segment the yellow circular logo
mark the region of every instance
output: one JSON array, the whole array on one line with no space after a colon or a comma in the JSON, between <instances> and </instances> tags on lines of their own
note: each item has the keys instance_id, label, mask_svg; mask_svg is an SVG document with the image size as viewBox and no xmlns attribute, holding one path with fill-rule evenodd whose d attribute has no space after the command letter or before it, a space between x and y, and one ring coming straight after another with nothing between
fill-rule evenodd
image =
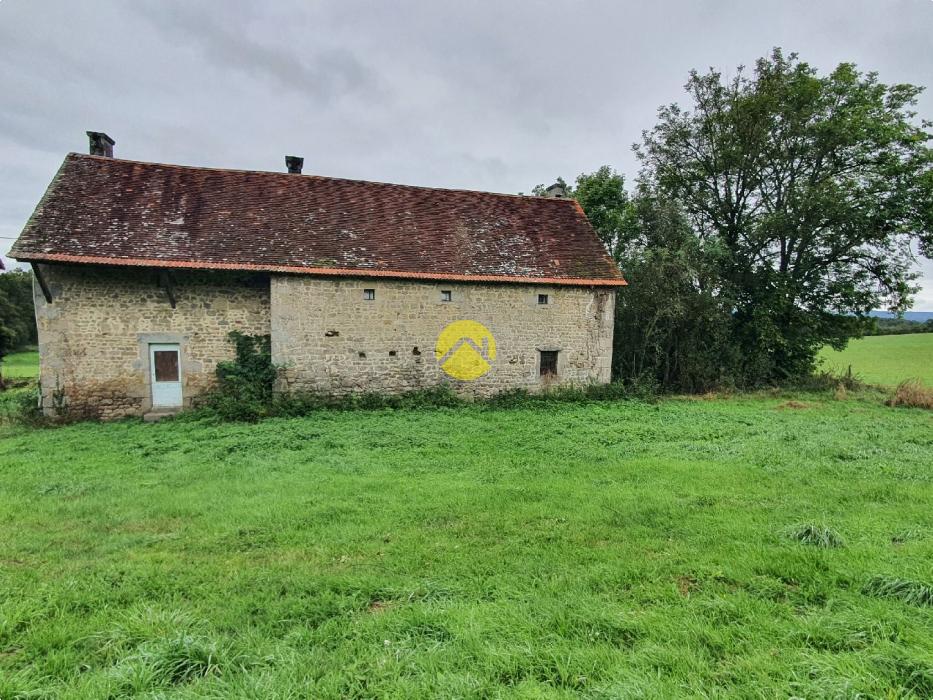
<instances>
[{"instance_id":1,"label":"yellow circular logo","mask_svg":"<svg viewBox=\"0 0 933 700\"><path fill-rule=\"evenodd\" d=\"M492 333L482 324L469 320L460 320L451 323L444 328L438 337L435 349L435 355L443 371L455 379L467 381L474 380L486 374L491 368L491 362L496 358L496 344Z\"/></svg>"}]
</instances>

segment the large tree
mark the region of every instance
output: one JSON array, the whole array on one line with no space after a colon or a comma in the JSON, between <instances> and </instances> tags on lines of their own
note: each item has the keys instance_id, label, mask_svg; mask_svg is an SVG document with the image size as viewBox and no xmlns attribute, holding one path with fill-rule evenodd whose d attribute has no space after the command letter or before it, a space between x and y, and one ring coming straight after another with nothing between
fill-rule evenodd
<instances>
[{"instance_id":1,"label":"large tree","mask_svg":"<svg viewBox=\"0 0 933 700\"><path fill-rule=\"evenodd\" d=\"M654 385L668 390L699 391L737 382L735 374L738 357L732 343L730 305L716 292L718 276L717 259L694 233L680 205L642 182L632 197L625 188L624 177L605 165L593 172L580 174L571 188L559 177L558 182L580 203L610 255L617 260L629 284L617 297L613 360L613 377L644 386ZM543 197L547 189L539 184L532 192Z\"/></svg>"},{"instance_id":2,"label":"large tree","mask_svg":"<svg viewBox=\"0 0 933 700\"><path fill-rule=\"evenodd\" d=\"M667 390L695 392L736 383L735 369L740 359L731 339L731 319L727 303L716 290L718 275L715 256L711 256L692 230L679 204L642 184L623 212L626 220L619 256L621 268L629 285L618 293L616 309L613 362L613 376L631 382L654 384Z\"/></svg>"},{"instance_id":3,"label":"large tree","mask_svg":"<svg viewBox=\"0 0 933 700\"><path fill-rule=\"evenodd\" d=\"M36 342L36 327L32 291L32 273L19 270L0 272L0 364L5 355L25 345ZM2 373L0 374L0 389L3 385Z\"/></svg>"},{"instance_id":4,"label":"large tree","mask_svg":"<svg viewBox=\"0 0 933 700\"><path fill-rule=\"evenodd\" d=\"M795 55L777 51L758 61L751 75L741 70L728 81L718 72L692 73L685 88L693 104L688 110L672 104L659 110L659 122L635 148L642 162L644 185L683 208L707 265L713 265L705 289L727 304L732 320L731 334L742 364L737 375L745 384L780 379L809 371L820 346L826 343L839 347L867 326L866 313L882 306L898 311L908 307L913 289L911 244L916 241L928 254L933 252L933 155L929 122L919 122L912 110L921 87L881 84L874 73L860 73L852 64L842 64L825 77Z\"/></svg>"}]
</instances>

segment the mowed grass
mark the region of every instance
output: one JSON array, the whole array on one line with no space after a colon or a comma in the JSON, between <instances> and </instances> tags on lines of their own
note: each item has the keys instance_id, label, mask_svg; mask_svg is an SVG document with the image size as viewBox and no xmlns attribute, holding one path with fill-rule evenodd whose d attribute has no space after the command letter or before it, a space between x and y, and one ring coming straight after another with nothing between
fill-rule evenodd
<instances>
[{"instance_id":1,"label":"mowed grass","mask_svg":"<svg viewBox=\"0 0 933 700\"><path fill-rule=\"evenodd\" d=\"M843 351L835 351L828 347L823 349L820 354L824 368L837 373L845 373L851 365L853 373L864 381L874 384L894 386L907 379L918 378L926 385L933 387L933 332L884 336L871 336L851 341Z\"/></svg>"},{"instance_id":2,"label":"mowed grass","mask_svg":"<svg viewBox=\"0 0 933 700\"><path fill-rule=\"evenodd\" d=\"M885 408L880 401L805 396L698 401L628 402L504 410L473 408L399 411L321 412L304 419L271 419L256 425L191 422L88 424L34 431L10 429L0 440L0 697L428 698L535 697L917 697L933 697L933 607L927 604L933 573L933 416L927 411Z\"/></svg>"},{"instance_id":3,"label":"mowed grass","mask_svg":"<svg viewBox=\"0 0 933 700\"><path fill-rule=\"evenodd\" d=\"M21 378L31 378L38 377L39 371L39 353L36 351L24 351L22 352L12 353L3 358L0 368L0 373L3 377L20 379Z\"/></svg>"}]
</instances>

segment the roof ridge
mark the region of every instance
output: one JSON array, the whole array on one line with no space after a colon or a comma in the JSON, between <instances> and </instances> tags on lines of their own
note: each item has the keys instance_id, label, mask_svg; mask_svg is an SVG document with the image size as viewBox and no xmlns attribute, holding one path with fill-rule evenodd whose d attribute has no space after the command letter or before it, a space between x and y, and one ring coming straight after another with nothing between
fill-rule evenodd
<instances>
[{"instance_id":1,"label":"roof ridge","mask_svg":"<svg viewBox=\"0 0 933 700\"><path fill-rule=\"evenodd\" d=\"M300 177L342 182L436 192L445 192L483 195L533 201L560 202L569 202L580 208L575 198L557 198L462 188L433 187L429 186L350 178L313 174L300 174L277 171L190 165L93 155L75 152L69 152L66 156L102 162L118 162L186 170L219 172L241 174L274 175L292 178Z\"/></svg>"}]
</instances>

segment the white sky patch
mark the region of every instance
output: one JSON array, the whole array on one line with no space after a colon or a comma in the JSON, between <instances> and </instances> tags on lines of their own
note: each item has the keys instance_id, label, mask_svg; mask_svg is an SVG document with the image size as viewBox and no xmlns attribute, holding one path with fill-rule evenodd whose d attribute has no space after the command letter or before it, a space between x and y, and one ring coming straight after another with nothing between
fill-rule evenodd
<instances>
[{"instance_id":1,"label":"white sky patch","mask_svg":"<svg viewBox=\"0 0 933 700\"><path fill-rule=\"evenodd\" d=\"M729 74L780 45L827 72L841 61L853 61L888 82L929 83L933 72L933 2L858 0L751 2L744 0L671 0L653 3L570 0L556 9L537 1L441 3L430 0L309 2L298 0L257 3L250 0L95 0L92 7L69 0L19 0L0 4L0 253L7 252L68 151L87 152L86 130L105 131L116 140L115 155L139 160L243 169L283 170L286 153L305 157L304 173L412 184L514 193L610 164L633 181L639 167L630 147L655 121L659 105L684 100L683 85L690 69L720 68ZM933 310L933 264L926 262L915 309ZM921 117L933 118L933 94L926 93L917 108Z\"/></svg>"}]
</instances>

